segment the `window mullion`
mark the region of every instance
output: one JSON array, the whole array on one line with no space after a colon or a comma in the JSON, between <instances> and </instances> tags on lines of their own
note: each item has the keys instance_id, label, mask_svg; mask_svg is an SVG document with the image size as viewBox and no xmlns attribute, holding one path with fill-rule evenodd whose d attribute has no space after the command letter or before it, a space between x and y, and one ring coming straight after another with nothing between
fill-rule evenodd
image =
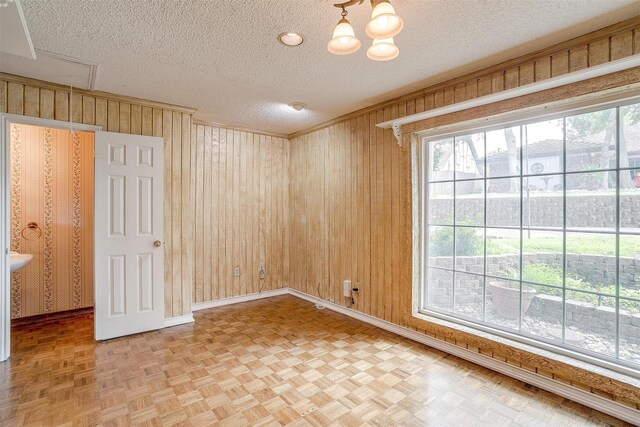
<instances>
[{"instance_id":1,"label":"window mullion","mask_svg":"<svg viewBox=\"0 0 640 427\"><path fill-rule=\"evenodd\" d=\"M519 284L520 290L518 324L518 330L522 332L522 320L523 314L522 310L523 300L523 241L523 191L522 187L523 183L523 178L524 156L529 154L524 151L523 134L523 130L524 126L519 126L520 140L520 175L518 180L519 184L520 206L520 228L519 233L520 237L519 254ZM528 167L528 159L527 161L527 169Z\"/></svg>"},{"instance_id":2,"label":"window mullion","mask_svg":"<svg viewBox=\"0 0 640 427\"><path fill-rule=\"evenodd\" d=\"M565 340L566 328L566 284L567 256L566 252L567 228L567 204L566 165L567 161L566 150L567 143L566 132L567 132L566 125L566 117L563 117L563 153L562 151L563 161L562 175L563 185L563 244L562 285L562 343L566 344Z\"/></svg>"},{"instance_id":3,"label":"window mullion","mask_svg":"<svg viewBox=\"0 0 640 427\"><path fill-rule=\"evenodd\" d=\"M456 212L456 206L457 202L456 198L456 194L457 164L457 138L453 138L453 207L453 221L452 244L452 251L453 249L452 258L453 263L452 284L452 305L451 312L455 314L455 295L456 265L456 229L457 225Z\"/></svg>"},{"instance_id":4,"label":"window mullion","mask_svg":"<svg viewBox=\"0 0 640 427\"><path fill-rule=\"evenodd\" d=\"M620 351L620 327L619 323L620 319L620 273L619 269L620 263L620 180L621 176L620 167L620 133L622 130L622 122L620 114L620 107L616 107L616 133L615 137L616 147L616 224L616 240L615 259L616 265L615 272L616 276L615 299L615 358L620 359L619 349Z\"/></svg>"},{"instance_id":5,"label":"window mullion","mask_svg":"<svg viewBox=\"0 0 640 427\"><path fill-rule=\"evenodd\" d=\"M483 191L484 198L483 231L483 276L483 287L482 318L486 323L486 318L487 280L487 204L487 178L488 174L487 155L487 137L486 132L483 132L484 148L484 168Z\"/></svg>"}]
</instances>

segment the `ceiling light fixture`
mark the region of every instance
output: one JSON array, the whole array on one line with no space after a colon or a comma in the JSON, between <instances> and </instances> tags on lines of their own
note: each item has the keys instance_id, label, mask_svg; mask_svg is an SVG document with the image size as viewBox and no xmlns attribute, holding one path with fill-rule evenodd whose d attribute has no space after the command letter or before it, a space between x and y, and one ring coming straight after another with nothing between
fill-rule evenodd
<instances>
[{"instance_id":1,"label":"ceiling light fixture","mask_svg":"<svg viewBox=\"0 0 640 427\"><path fill-rule=\"evenodd\" d=\"M284 32L278 35L278 40L283 44L287 46L293 47L301 45L303 43L304 39L302 35L298 33L292 32Z\"/></svg>"},{"instance_id":2,"label":"ceiling light fixture","mask_svg":"<svg viewBox=\"0 0 640 427\"><path fill-rule=\"evenodd\" d=\"M338 23L334 30L332 39L329 42L327 48L332 54L343 55L352 53L358 50L361 46L361 42L355 36L354 30L350 23L346 18L348 12L346 10L344 6L342 8L342 18Z\"/></svg>"},{"instance_id":3,"label":"ceiling light fixture","mask_svg":"<svg viewBox=\"0 0 640 427\"><path fill-rule=\"evenodd\" d=\"M399 51L392 38L403 30L404 22L395 12L393 7L388 0L370 0L373 8L370 21L366 27L366 34L373 39L373 43L366 53L369 58L376 61L387 61L393 59L399 55ZM361 44L355 35L353 28L346 18L347 14L346 8L358 4L362 4L365 0L350 0L343 3L334 4L335 7L342 9L342 18L334 29L333 36L327 46L330 53L341 55L349 54L358 50Z\"/></svg>"},{"instance_id":4,"label":"ceiling light fixture","mask_svg":"<svg viewBox=\"0 0 640 427\"><path fill-rule=\"evenodd\" d=\"M289 107L297 111L302 111L306 106L306 104L301 102L292 102L288 104Z\"/></svg>"},{"instance_id":5,"label":"ceiling light fixture","mask_svg":"<svg viewBox=\"0 0 640 427\"><path fill-rule=\"evenodd\" d=\"M374 39L371 47L367 51L367 55L371 60L378 61L387 61L396 58L399 54L399 49L395 45L392 38L386 38L384 39Z\"/></svg>"}]
</instances>

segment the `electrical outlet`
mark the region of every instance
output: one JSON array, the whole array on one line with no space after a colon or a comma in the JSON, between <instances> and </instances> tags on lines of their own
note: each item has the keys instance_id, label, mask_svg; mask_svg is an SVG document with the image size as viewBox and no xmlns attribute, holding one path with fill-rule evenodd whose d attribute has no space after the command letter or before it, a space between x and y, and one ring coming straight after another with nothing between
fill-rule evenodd
<instances>
[{"instance_id":1,"label":"electrical outlet","mask_svg":"<svg viewBox=\"0 0 640 427\"><path fill-rule=\"evenodd\" d=\"M344 297L348 298L351 297L351 281L349 280L345 280L343 283L343 293Z\"/></svg>"},{"instance_id":2,"label":"electrical outlet","mask_svg":"<svg viewBox=\"0 0 640 427\"><path fill-rule=\"evenodd\" d=\"M234 275L235 277L239 277L240 275L240 267L235 267L234 270Z\"/></svg>"}]
</instances>

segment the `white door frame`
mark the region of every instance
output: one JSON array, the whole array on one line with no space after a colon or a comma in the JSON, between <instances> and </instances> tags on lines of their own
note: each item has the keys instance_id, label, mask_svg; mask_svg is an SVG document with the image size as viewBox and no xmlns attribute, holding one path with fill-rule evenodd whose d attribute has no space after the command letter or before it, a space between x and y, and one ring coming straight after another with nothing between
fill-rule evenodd
<instances>
[{"instance_id":1,"label":"white door frame","mask_svg":"<svg viewBox=\"0 0 640 427\"><path fill-rule=\"evenodd\" d=\"M10 231L9 219L10 213L10 124L20 124L61 129L93 132L102 130L101 126L90 125L12 114L0 113L0 201L0 234L1 238L0 245L0 298L0 362L6 360L10 354L10 325L11 321L10 298L10 269L9 265Z\"/></svg>"}]
</instances>

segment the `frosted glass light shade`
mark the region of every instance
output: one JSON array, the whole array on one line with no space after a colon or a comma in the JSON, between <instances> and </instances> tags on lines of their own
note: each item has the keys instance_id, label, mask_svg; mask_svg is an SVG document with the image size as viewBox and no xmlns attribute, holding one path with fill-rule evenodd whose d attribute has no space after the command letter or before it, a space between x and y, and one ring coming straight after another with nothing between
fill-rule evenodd
<instances>
[{"instance_id":1,"label":"frosted glass light shade","mask_svg":"<svg viewBox=\"0 0 640 427\"><path fill-rule=\"evenodd\" d=\"M403 29L404 23L402 19L396 14L394 8L388 1L384 0L375 6L372 12L371 20L366 27L366 34L370 37L376 39L388 38L393 37L399 33Z\"/></svg>"},{"instance_id":2,"label":"frosted glass light shade","mask_svg":"<svg viewBox=\"0 0 640 427\"><path fill-rule=\"evenodd\" d=\"M374 39L371 47L367 51L367 56L371 59L377 61L387 61L391 60L395 58L399 55L399 50L394 43L393 38L388 38L384 39Z\"/></svg>"},{"instance_id":3,"label":"frosted glass light shade","mask_svg":"<svg viewBox=\"0 0 640 427\"><path fill-rule=\"evenodd\" d=\"M342 18L334 29L333 36L327 46L327 48L331 53L341 55L350 54L360 49L361 43L356 37L352 26L346 18Z\"/></svg>"}]
</instances>

